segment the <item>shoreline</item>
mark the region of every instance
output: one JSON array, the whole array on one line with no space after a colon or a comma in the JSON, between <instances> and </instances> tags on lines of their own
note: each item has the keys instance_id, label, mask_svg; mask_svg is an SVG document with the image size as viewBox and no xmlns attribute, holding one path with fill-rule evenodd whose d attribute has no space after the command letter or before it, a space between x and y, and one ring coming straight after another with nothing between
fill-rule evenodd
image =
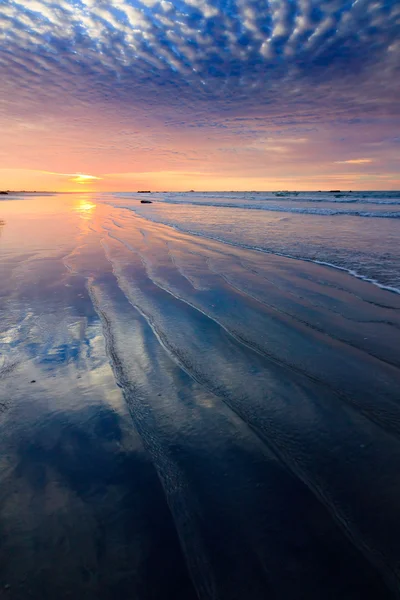
<instances>
[{"instance_id":1,"label":"shoreline","mask_svg":"<svg viewBox=\"0 0 400 600\"><path fill-rule=\"evenodd\" d=\"M269 255L273 255L280 256L294 260L303 262L307 262L323 266L345 272L352 277L364 282L369 283L381 289L391 293L400 294L400 289L380 282L365 275L359 273L352 269L324 261L315 260L305 257L301 257L283 253L254 246L242 244L238 244L219 237L204 234L191 230L186 230L180 227L171 223L164 223L148 218L140 213L136 212L135 207L119 205L109 202L110 205L122 209L134 212L137 217L150 222L170 227L183 234L196 236L205 239L213 240L232 247L241 248Z\"/></svg>"},{"instance_id":2,"label":"shoreline","mask_svg":"<svg viewBox=\"0 0 400 600\"><path fill-rule=\"evenodd\" d=\"M29 213L3 204L5 225L0 242L5 257L2 284L0 350L6 358L0 370L0 393L7 401L0 409L0 483L0 524L5 532L0 579L16 599L50 597L127 598L191 600L217 591L219 599L264 598L266 588L275 597L294 598L299 588L309 600L320 600L328 591L334 597L392 600L398 590L399 537L397 469L400 459L400 356L398 350L400 297L327 266L252 250L181 232L106 203L63 197L56 208L52 198L28 201Z\"/></svg>"}]
</instances>

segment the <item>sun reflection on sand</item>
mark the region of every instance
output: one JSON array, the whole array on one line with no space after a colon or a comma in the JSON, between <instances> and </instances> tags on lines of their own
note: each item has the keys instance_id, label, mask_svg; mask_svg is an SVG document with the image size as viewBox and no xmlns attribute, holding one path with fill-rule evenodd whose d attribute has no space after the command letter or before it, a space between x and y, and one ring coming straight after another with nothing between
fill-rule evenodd
<instances>
[{"instance_id":1,"label":"sun reflection on sand","mask_svg":"<svg viewBox=\"0 0 400 600\"><path fill-rule=\"evenodd\" d=\"M90 219L92 216L92 214L96 208L96 204L92 203L88 198L80 198L74 206L74 211L78 212L82 218L86 219Z\"/></svg>"}]
</instances>

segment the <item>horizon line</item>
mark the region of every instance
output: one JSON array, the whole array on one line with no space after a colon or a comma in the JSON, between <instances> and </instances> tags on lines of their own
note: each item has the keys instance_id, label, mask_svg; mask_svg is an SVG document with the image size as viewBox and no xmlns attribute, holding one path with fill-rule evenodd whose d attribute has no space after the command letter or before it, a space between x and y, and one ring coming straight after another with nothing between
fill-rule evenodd
<instances>
[{"instance_id":1,"label":"horizon line","mask_svg":"<svg viewBox=\"0 0 400 600\"><path fill-rule=\"evenodd\" d=\"M61 190L9 190L11 189L0 190L0 194L4 195L13 194L93 194L98 193L102 194L125 193L155 194L172 193L273 193L277 192L292 193L305 193L309 192L320 193L329 193L380 192L400 192L400 189L359 189L353 188L351 189L315 189L299 190L277 189L253 190L255 189L241 190L228 189L220 190L171 190L118 190L73 190L69 191Z\"/></svg>"}]
</instances>

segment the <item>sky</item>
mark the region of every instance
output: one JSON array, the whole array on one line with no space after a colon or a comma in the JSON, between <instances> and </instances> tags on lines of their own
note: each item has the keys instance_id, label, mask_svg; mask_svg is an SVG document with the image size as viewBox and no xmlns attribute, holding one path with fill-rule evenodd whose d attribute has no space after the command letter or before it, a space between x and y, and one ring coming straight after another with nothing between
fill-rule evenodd
<instances>
[{"instance_id":1,"label":"sky","mask_svg":"<svg viewBox=\"0 0 400 600\"><path fill-rule=\"evenodd\" d=\"M225 190L400 189L400 3L396 0L120 0L0 0L0 189L27 189L68 191L203 190Z\"/></svg>"}]
</instances>

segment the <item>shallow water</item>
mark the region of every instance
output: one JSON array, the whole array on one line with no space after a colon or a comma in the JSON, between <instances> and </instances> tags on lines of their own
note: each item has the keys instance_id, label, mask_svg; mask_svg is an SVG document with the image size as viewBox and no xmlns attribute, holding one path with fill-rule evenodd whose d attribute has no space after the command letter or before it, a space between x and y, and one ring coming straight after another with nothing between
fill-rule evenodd
<instances>
[{"instance_id":1,"label":"shallow water","mask_svg":"<svg viewBox=\"0 0 400 600\"><path fill-rule=\"evenodd\" d=\"M400 234L400 192L325 193L320 192L281 193L248 192L244 193L159 193L144 196L154 201L153 205L141 205L136 194L119 194L103 198L115 206L124 206L153 221L170 225L183 231L241 246L335 266L348 271L354 275L400 293L400 245L398 241Z\"/></svg>"},{"instance_id":2,"label":"shallow water","mask_svg":"<svg viewBox=\"0 0 400 600\"><path fill-rule=\"evenodd\" d=\"M400 296L330 268L189 235L111 205L109 197L72 195L2 201L0 245L1 254L0 473L0 598L97 598L246 599L283 598L379 599L398 597L399 584L400 400Z\"/></svg>"}]
</instances>

